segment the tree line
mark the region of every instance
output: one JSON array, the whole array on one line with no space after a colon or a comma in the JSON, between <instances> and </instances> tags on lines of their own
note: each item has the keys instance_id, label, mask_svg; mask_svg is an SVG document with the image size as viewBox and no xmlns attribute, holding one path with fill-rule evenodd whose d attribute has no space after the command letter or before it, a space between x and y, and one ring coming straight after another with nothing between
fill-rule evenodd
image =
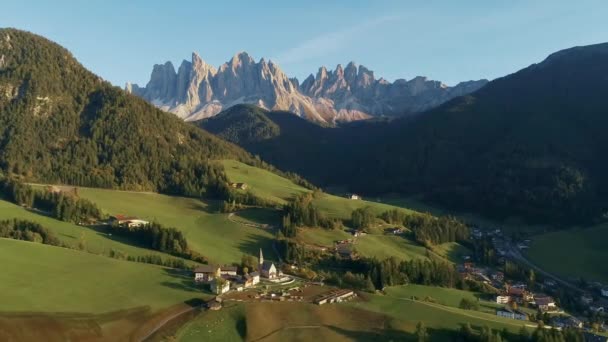
<instances>
[{"instance_id":1,"label":"tree line","mask_svg":"<svg viewBox=\"0 0 608 342\"><path fill-rule=\"evenodd\" d=\"M343 226L342 220L329 218L312 203L314 199L321 195L321 191L317 190L312 193L307 193L298 195L292 200L287 203L283 208L283 215L281 229L283 236L290 238L295 237L297 233L297 227L320 227L330 229L336 229Z\"/></svg>"},{"instance_id":2,"label":"tree line","mask_svg":"<svg viewBox=\"0 0 608 342\"><path fill-rule=\"evenodd\" d=\"M93 219L99 219L103 217L102 211L92 202L86 199L80 198L75 194L67 193L61 191L55 192L43 190L37 190L28 185L15 180L4 179L0 179L0 195L6 199L16 204L30 208L34 208L46 212L55 218L65 221L78 223L87 221Z\"/></svg>"},{"instance_id":3,"label":"tree line","mask_svg":"<svg viewBox=\"0 0 608 342\"><path fill-rule=\"evenodd\" d=\"M12 220L4 220L0 221L0 237L33 242L57 246L61 246L63 245L60 241L51 231L39 224L34 222L25 220L14 219Z\"/></svg>"},{"instance_id":4,"label":"tree line","mask_svg":"<svg viewBox=\"0 0 608 342\"><path fill-rule=\"evenodd\" d=\"M207 259L203 256L189 248L187 240L181 231L175 228L171 228L165 227L158 223L153 222L140 226L136 226L130 227L125 224L120 224L114 223L109 227L109 231L114 234L128 238L146 248L155 250L199 262L206 263Z\"/></svg>"},{"instance_id":5,"label":"tree line","mask_svg":"<svg viewBox=\"0 0 608 342\"><path fill-rule=\"evenodd\" d=\"M398 209L394 209L380 214L380 218L389 223L397 224L401 224L411 230L416 241L424 245L435 245L450 242L461 242L469 240L470 230L467 225L463 223L454 217L450 216L444 216L436 217L428 213L414 214L408 214Z\"/></svg>"}]
</instances>

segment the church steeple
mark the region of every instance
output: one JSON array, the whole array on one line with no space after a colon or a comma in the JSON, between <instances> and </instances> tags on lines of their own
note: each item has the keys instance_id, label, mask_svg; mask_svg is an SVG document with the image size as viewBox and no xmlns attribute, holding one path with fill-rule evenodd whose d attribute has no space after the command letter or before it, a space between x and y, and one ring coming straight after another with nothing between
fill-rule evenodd
<instances>
[{"instance_id":1,"label":"church steeple","mask_svg":"<svg viewBox=\"0 0 608 342\"><path fill-rule=\"evenodd\" d=\"M259 256L259 270L261 273L262 266L264 262L263 253L261 248L260 247Z\"/></svg>"}]
</instances>

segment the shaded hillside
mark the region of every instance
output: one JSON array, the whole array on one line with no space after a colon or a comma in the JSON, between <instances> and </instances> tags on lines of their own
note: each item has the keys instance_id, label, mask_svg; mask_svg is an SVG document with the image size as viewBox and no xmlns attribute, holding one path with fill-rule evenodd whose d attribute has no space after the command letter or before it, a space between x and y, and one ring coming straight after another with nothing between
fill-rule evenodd
<instances>
[{"instance_id":1,"label":"shaded hillside","mask_svg":"<svg viewBox=\"0 0 608 342\"><path fill-rule=\"evenodd\" d=\"M252 160L246 152L203 131L184 123L173 115L161 111L140 99L112 86L80 65L67 50L48 40L30 33L12 29L0 29L0 168L3 172L22 176L32 181L159 191L189 195L212 194L220 190L226 178L221 168L207 163L209 159L229 158Z\"/></svg>"},{"instance_id":2,"label":"shaded hillside","mask_svg":"<svg viewBox=\"0 0 608 342\"><path fill-rule=\"evenodd\" d=\"M351 190L368 194L398 192L406 194L422 193L439 203L496 216L524 216L535 221L579 222L599 219L607 209L608 177L608 136L605 132L608 122L608 101L604 98L608 90L608 63L608 43L564 50L550 56L544 61L492 82L473 94L455 99L414 119L400 119L389 122L354 123L335 128L322 128L291 116L282 116L271 112L264 115L279 126L280 134L270 138L238 143L281 168L297 172L323 185L347 185Z\"/></svg>"}]
</instances>

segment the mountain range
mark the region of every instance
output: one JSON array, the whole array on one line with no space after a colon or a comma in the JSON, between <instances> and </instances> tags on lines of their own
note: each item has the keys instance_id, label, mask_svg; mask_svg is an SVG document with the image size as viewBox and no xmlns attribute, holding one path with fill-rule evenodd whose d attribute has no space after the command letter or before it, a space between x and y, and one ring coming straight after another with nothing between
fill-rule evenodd
<instances>
[{"instance_id":1,"label":"mountain range","mask_svg":"<svg viewBox=\"0 0 608 342\"><path fill-rule=\"evenodd\" d=\"M494 80L474 93L455 98L420 115L387 120L368 120L342 124L335 127L323 127L295 116L248 106L238 106L196 124L224 139L234 142L283 170L296 172L321 186L337 186L366 195L393 193L416 195L434 203L491 216L508 217L521 217L538 222L553 222L557 224L601 220L608 211L608 133L608 103L605 99L608 86L608 61L608 43L566 49L550 55L543 61L506 76Z\"/></svg>"},{"instance_id":2,"label":"mountain range","mask_svg":"<svg viewBox=\"0 0 608 342\"><path fill-rule=\"evenodd\" d=\"M350 62L344 68L339 64L334 71L321 67L315 75L310 75L301 83L295 78L289 78L276 63L262 59L258 63L244 51L237 54L229 61L216 68L205 62L197 53L193 53L190 61L184 60L176 71L171 62L154 65L149 82L144 88L134 84L126 84L126 90L141 97L160 108L173 113L187 121L193 121L212 116L236 104L253 104L265 109L287 111L316 122L330 123L359 120L380 116L394 116L418 113L437 106L455 97L474 92L486 84L487 80L462 82L453 87L422 77L416 77L408 81L399 79L392 83L382 78L376 79L374 72L363 66Z\"/></svg>"}]
</instances>

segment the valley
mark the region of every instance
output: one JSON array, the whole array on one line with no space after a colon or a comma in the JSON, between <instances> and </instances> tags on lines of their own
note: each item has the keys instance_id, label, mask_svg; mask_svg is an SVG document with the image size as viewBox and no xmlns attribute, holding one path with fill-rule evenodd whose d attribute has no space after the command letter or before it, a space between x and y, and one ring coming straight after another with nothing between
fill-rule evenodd
<instances>
[{"instance_id":1,"label":"valley","mask_svg":"<svg viewBox=\"0 0 608 342\"><path fill-rule=\"evenodd\" d=\"M323 66L302 81L286 75L275 61L255 60L243 51L215 69L195 52L176 69L171 61L155 65L146 86L128 83L125 90L87 69L73 55L88 56L80 51L73 52L42 36L15 28L0 28L0 264L0 341L251 341L354 341L593 342L608 339L608 255L604 247L608 234L608 140L605 135L608 82L598 75L608 74L608 43L571 47L553 53L518 71L493 79L446 84L423 77L383 79L355 62L329 70ZM337 33L337 37L359 33L396 19L387 18ZM297 46L284 52L271 50L280 57L302 49ZM272 39L275 29L264 32L277 48L281 40ZM205 39L229 38L231 29ZM182 41L173 37L162 49Z\"/></svg>"}]
</instances>

